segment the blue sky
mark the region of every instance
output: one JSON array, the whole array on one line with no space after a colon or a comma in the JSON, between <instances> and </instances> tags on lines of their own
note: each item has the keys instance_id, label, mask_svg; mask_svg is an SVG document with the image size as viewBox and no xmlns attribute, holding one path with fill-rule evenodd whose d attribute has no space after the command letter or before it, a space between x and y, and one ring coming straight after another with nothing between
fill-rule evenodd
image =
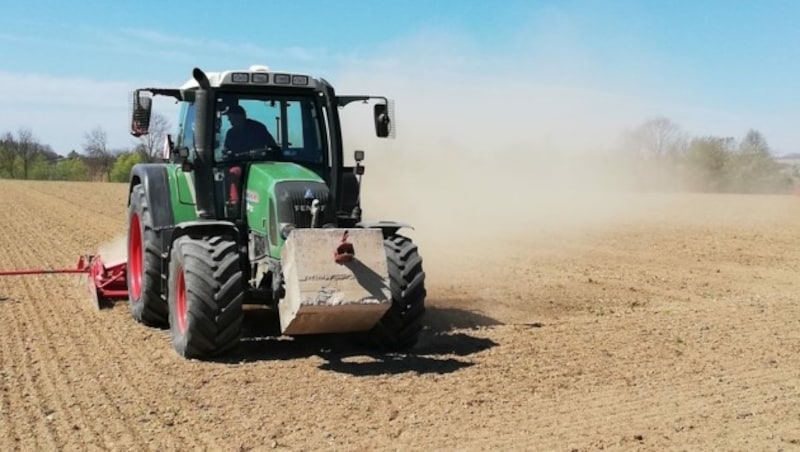
<instances>
[{"instance_id":1,"label":"blue sky","mask_svg":"<svg viewBox=\"0 0 800 452\"><path fill-rule=\"evenodd\" d=\"M467 126L503 134L506 145L547 145L581 134L587 143L602 138L610 143L619 131L659 114L668 117L693 135L743 136L749 127L762 131L777 154L800 151L800 1L476 1L348 1L128 2L94 2L32 1L3 3L0 12L0 133L30 127L38 138L62 153L81 148L86 131L98 126L106 129L112 147L128 147L134 142L127 132L128 93L137 86L175 86L187 79L194 65L209 70L245 68L255 63L322 76L344 91L388 95L396 99L405 130L416 134L417 139L439 142ZM522 124L536 123L535 129L498 132L512 115ZM422 134L417 130L438 121L442 126Z\"/></svg>"}]
</instances>

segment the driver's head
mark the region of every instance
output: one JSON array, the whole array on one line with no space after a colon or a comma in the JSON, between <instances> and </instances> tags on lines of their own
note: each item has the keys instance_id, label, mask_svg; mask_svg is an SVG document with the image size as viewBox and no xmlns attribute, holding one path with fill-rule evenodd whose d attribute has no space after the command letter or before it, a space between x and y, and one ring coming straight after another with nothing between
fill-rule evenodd
<instances>
[{"instance_id":1,"label":"driver's head","mask_svg":"<svg viewBox=\"0 0 800 452\"><path fill-rule=\"evenodd\" d=\"M239 105L234 105L229 107L225 113L227 115L232 127L240 127L245 123L246 119L246 113L244 109Z\"/></svg>"}]
</instances>

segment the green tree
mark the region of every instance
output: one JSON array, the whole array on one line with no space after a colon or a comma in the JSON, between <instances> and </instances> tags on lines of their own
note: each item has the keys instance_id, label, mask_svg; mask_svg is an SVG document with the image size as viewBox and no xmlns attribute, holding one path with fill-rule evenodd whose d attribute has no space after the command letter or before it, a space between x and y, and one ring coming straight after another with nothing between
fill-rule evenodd
<instances>
[{"instance_id":1,"label":"green tree","mask_svg":"<svg viewBox=\"0 0 800 452\"><path fill-rule=\"evenodd\" d=\"M16 156L13 162L12 169L13 174L15 175L14 178L23 178L23 174L24 168L23 160L20 156Z\"/></svg>"},{"instance_id":2,"label":"green tree","mask_svg":"<svg viewBox=\"0 0 800 452\"><path fill-rule=\"evenodd\" d=\"M53 179L73 181L85 181L89 180L89 170L83 158L79 156L74 156L74 157L63 159L55 164Z\"/></svg>"},{"instance_id":3,"label":"green tree","mask_svg":"<svg viewBox=\"0 0 800 452\"><path fill-rule=\"evenodd\" d=\"M119 155L111 171L111 182L127 182L129 179L131 170L134 165L142 162L144 157L142 153L133 151L125 153Z\"/></svg>"},{"instance_id":4,"label":"green tree","mask_svg":"<svg viewBox=\"0 0 800 452\"><path fill-rule=\"evenodd\" d=\"M782 191L788 189L791 181L789 176L781 172L781 166L773 157L766 139L758 130L750 129L739 144L737 151L733 153L729 161L728 176L728 188L733 191L750 193Z\"/></svg>"},{"instance_id":5,"label":"green tree","mask_svg":"<svg viewBox=\"0 0 800 452\"><path fill-rule=\"evenodd\" d=\"M15 163L17 156L16 145L16 141L14 137L10 132L6 132L0 139L0 177L4 177L15 178Z\"/></svg>"},{"instance_id":6,"label":"green tree","mask_svg":"<svg viewBox=\"0 0 800 452\"><path fill-rule=\"evenodd\" d=\"M704 191L721 191L725 185L726 171L728 160L733 144L733 139L709 136L692 139L684 156L684 163L687 170L692 188Z\"/></svg>"},{"instance_id":7,"label":"green tree","mask_svg":"<svg viewBox=\"0 0 800 452\"><path fill-rule=\"evenodd\" d=\"M49 180L54 179L54 166L42 153L33 159L30 163L29 174L29 178L35 180Z\"/></svg>"},{"instance_id":8,"label":"green tree","mask_svg":"<svg viewBox=\"0 0 800 452\"><path fill-rule=\"evenodd\" d=\"M48 145L40 143L34 136L33 132L26 128L20 128L16 136L8 131L0 137L0 177L32 179L50 179L49 171L54 163L60 156Z\"/></svg>"}]
</instances>

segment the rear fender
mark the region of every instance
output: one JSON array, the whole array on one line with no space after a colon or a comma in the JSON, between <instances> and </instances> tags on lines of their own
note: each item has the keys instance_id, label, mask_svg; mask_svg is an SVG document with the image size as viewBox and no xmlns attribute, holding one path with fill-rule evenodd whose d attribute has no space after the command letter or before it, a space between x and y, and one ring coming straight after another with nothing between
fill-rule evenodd
<instances>
[{"instance_id":1,"label":"rear fender","mask_svg":"<svg viewBox=\"0 0 800 452\"><path fill-rule=\"evenodd\" d=\"M171 197L168 170L167 166L163 164L138 164L133 167L129 184L128 205L130 205L130 195L135 185L140 185L144 188L150 210L153 225L157 230L174 224L174 216L171 204Z\"/></svg>"}]
</instances>

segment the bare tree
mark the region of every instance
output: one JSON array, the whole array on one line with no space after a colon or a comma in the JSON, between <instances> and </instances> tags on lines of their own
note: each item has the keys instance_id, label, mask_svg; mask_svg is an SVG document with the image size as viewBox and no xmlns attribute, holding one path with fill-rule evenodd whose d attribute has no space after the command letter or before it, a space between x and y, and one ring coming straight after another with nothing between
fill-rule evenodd
<instances>
[{"instance_id":1,"label":"bare tree","mask_svg":"<svg viewBox=\"0 0 800 452\"><path fill-rule=\"evenodd\" d=\"M99 126L84 134L84 150L91 161L90 165L95 171L99 169L106 176L106 180L110 181L111 173L115 158L113 153L108 149L107 140L107 135L105 130Z\"/></svg>"},{"instance_id":2,"label":"bare tree","mask_svg":"<svg viewBox=\"0 0 800 452\"><path fill-rule=\"evenodd\" d=\"M39 153L41 149L41 145L35 139L31 130L26 128L22 128L18 130L17 135L16 146L17 150L16 155L22 160L23 168L23 178L28 180L28 173L30 165L33 160Z\"/></svg>"},{"instance_id":3,"label":"bare tree","mask_svg":"<svg viewBox=\"0 0 800 452\"><path fill-rule=\"evenodd\" d=\"M658 161L668 154L676 154L686 147L687 143L686 137L678 125L663 116L648 120L633 131L628 138L630 147L640 155L644 155L648 154L654 156Z\"/></svg>"},{"instance_id":4,"label":"bare tree","mask_svg":"<svg viewBox=\"0 0 800 452\"><path fill-rule=\"evenodd\" d=\"M146 160L151 162L159 159L162 151L166 136L171 126L167 118L161 114L153 113L151 119L149 127L149 133L138 138L139 142L137 149L142 153Z\"/></svg>"}]
</instances>

